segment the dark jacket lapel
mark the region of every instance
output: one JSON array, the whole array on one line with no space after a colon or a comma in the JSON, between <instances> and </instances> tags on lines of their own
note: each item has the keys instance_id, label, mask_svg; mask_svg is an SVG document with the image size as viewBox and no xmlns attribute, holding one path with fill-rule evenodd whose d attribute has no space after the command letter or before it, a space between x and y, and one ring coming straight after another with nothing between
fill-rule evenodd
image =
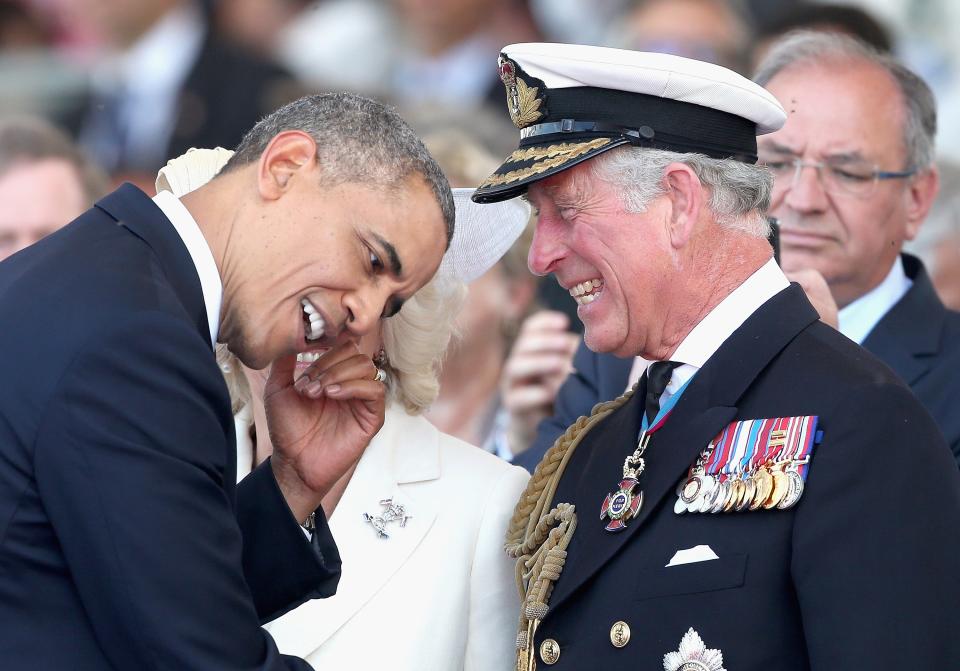
<instances>
[{"instance_id":1,"label":"dark jacket lapel","mask_svg":"<svg viewBox=\"0 0 960 671\"><path fill-rule=\"evenodd\" d=\"M624 359L611 356L597 357L598 365L599 397L604 400L614 399L623 394L627 386L629 375L635 359L631 358Z\"/></svg>"},{"instance_id":2,"label":"dark jacket lapel","mask_svg":"<svg viewBox=\"0 0 960 671\"><path fill-rule=\"evenodd\" d=\"M176 230L152 199L132 184L125 183L115 191L97 202L96 206L145 242L156 254L165 275L184 307L191 321L206 341L210 340L210 332L202 290L197 270L190 255Z\"/></svg>"},{"instance_id":3,"label":"dark jacket lapel","mask_svg":"<svg viewBox=\"0 0 960 671\"><path fill-rule=\"evenodd\" d=\"M926 373L935 362L935 357L943 347L942 342L947 311L938 297L922 264L916 257L903 254L902 259L907 276L913 281L912 287L882 318L863 342L864 348L873 353L896 372L899 377L911 386Z\"/></svg>"},{"instance_id":4,"label":"dark jacket lapel","mask_svg":"<svg viewBox=\"0 0 960 671\"><path fill-rule=\"evenodd\" d=\"M737 402L754 380L774 357L798 334L819 318L799 286L794 284L767 301L730 337L696 374L661 430L653 435L645 455L646 468L640 478L644 501L637 517L629 521L626 529L618 533L606 532L599 518L605 493L616 489L622 474L623 459L635 449L645 391L642 384L632 399L585 437L569 465L554 502L574 500L577 504L578 527L571 544L567 565L551 599L552 609L587 581L642 529L646 518L667 499L671 506L676 486L702 450L737 414Z\"/></svg>"}]
</instances>

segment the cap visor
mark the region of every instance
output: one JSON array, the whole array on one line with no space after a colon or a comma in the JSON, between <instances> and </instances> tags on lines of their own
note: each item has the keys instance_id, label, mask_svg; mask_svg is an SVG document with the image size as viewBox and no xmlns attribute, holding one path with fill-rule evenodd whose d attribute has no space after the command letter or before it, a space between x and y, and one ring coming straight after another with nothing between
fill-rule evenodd
<instances>
[{"instance_id":1,"label":"cap visor","mask_svg":"<svg viewBox=\"0 0 960 671\"><path fill-rule=\"evenodd\" d=\"M506 200L523 194L530 184L562 171L616 147L626 144L630 141L622 137L595 137L588 139L529 146L520 148L513 152L495 172L482 182L472 196L472 200L477 203L491 203Z\"/></svg>"}]
</instances>

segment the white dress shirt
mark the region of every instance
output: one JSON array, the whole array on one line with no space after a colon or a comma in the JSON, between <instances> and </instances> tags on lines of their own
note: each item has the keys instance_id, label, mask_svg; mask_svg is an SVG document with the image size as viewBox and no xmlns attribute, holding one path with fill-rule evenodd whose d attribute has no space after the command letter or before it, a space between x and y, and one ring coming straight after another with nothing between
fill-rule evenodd
<instances>
[{"instance_id":1,"label":"white dress shirt","mask_svg":"<svg viewBox=\"0 0 960 671\"><path fill-rule=\"evenodd\" d=\"M858 344L862 343L880 320L909 290L913 283L906 275L901 258L897 257L885 279L878 286L849 304L838 312L839 331Z\"/></svg>"},{"instance_id":2,"label":"white dress shirt","mask_svg":"<svg viewBox=\"0 0 960 671\"><path fill-rule=\"evenodd\" d=\"M154 203L159 207L175 229L184 243L198 273L210 331L210 339L212 347L216 346L218 332L223 289L218 269L211 250L198 225L190 213L178 198L168 191L162 191L153 198Z\"/></svg>"},{"instance_id":3,"label":"white dress shirt","mask_svg":"<svg viewBox=\"0 0 960 671\"><path fill-rule=\"evenodd\" d=\"M669 360L683 364L674 369L671 379L661 397L661 404L673 396L706 362L732 334L739 327L763 304L775 295L789 286L789 282L774 260L770 259L704 317L681 342ZM651 362L637 356L634 362L629 379L628 390L636 382Z\"/></svg>"}]
</instances>

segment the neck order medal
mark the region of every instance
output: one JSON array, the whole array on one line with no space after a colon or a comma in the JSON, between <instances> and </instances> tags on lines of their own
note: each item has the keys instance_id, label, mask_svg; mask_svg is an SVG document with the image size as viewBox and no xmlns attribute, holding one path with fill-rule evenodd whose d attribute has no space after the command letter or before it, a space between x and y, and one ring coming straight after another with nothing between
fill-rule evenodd
<instances>
[{"instance_id":1,"label":"neck order medal","mask_svg":"<svg viewBox=\"0 0 960 671\"><path fill-rule=\"evenodd\" d=\"M637 516L643 504L643 491L633 492L639 484L638 480L645 467L645 463L642 456L650 440L650 435L644 431L639 439L637 449L624 461L623 477L617 490L608 494L602 504L600 520L609 519L605 529L611 532L618 532L624 529L628 520Z\"/></svg>"}]
</instances>

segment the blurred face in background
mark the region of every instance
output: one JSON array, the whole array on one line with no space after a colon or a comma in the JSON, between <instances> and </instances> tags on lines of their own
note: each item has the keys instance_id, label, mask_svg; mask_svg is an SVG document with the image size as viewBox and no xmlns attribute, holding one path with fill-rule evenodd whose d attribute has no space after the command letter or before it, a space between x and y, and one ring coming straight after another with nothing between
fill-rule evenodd
<instances>
[{"instance_id":1,"label":"blurred face in background","mask_svg":"<svg viewBox=\"0 0 960 671\"><path fill-rule=\"evenodd\" d=\"M77 170L67 161L59 159L48 159L29 163L16 164L0 176L0 261L60 228L84 212L90 204L86 200Z\"/></svg>"},{"instance_id":2,"label":"blurred face in background","mask_svg":"<svg viewBox=\"0 0 960 671\"><path fill-rule=\"evenodd\" d=\"M718 64L739 71L743 69L743 50L749 39L747 26L725 0L649 0L645 2L634 2L635 8L627 13L614 29L612 36L618 46L635 50L668 53Z\"/></svg>"},{"instance_id":3,"label":"blurred face in background","mask_svg":"<svg viewBox=\"0 0 960 671\"><path fill-rule=\"evenodd\" d=\"M79 24L90 28L96 36L117 48L124 48L130 46L158 20L171 9L185 3L185 0L54 0L63 14L64 22L71 24Z\"/></svg>"},{"instance_id":4,"label":"blurred face in background","mask_svg":"<svg viewBox=\"0 0 960 671\"><path fill-rule=\"evenodd\" d=\"M403 25L413 36L419 45L431 53L438 53L448 46L456 43L484 26L486 17L491 13L492 6L503 4L504 0L391 0Z\"/></svg>"},{"instance_id":5,"label":"blurred face in background","mask_svg":"<svg viewBox=\"0 0 960 671\"><path fill-rule=\"evenodd\" d=\"M899 254L904 241L914 238L935 194L937 177L931 170L908 178L873 180L867 177L873 170L896 172L909 169L903 138L905 112L899 87L888 72L871 63L846 61L842 63L794 65L775 75L765 87L781 102L789 115L782 130L758 138L758 154L775 174L770 214L779 219L782 266L789 271L812 268L822 273L841 309L874 288L885 278ZM809 161L796 177L793 160ZM827 167L815 167L810 163L826 163Z\"/></svg>"},{"instance_id":6,"label":"blurred face in background","mask_svg":"<svg viewBox=\"0 0 960 671\"><path fill-rule=\"evenodd\" d=\"M459 340L455 340L453 346L457 352L485 350L491 342L503 341L505 347L509 347L509 342L529 308L535 294L536 280L530 273L514 277L500 262L470 284L466 300L457 320L457 328L461 336Z\"/></svg>"}]
</instances>

